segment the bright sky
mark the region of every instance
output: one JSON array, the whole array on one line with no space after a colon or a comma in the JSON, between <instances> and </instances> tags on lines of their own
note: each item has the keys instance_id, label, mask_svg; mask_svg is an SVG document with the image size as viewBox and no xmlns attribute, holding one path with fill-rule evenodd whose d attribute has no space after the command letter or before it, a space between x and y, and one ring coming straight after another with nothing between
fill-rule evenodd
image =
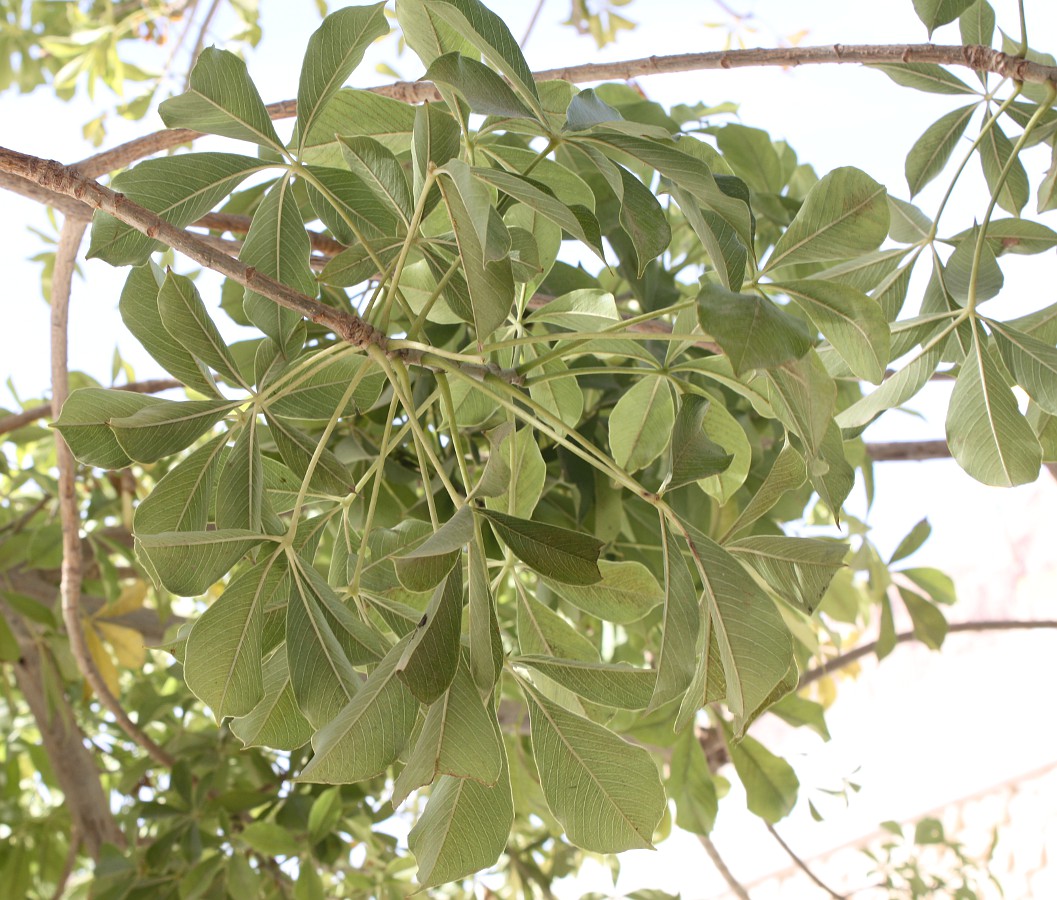
<instances>
[{"instance_id":1,"label":"bright sky","mask_svg":"<svg viewBox=\"0 0 1057 900\"><path fill-rule=\"evenodd\" d=\"M961 104L963 99L906 91L881 74L853 66L817 66L787 71L746 69L649 77L640 82L649 97L663 103L736 101L742 121L784 139L821 174L839 165L856 165L906 200L903 160L914 140L939 116ZM952 461L877 466L877 500L870 516L880 548L890 551L909 528L925 515L933 522L935 535L914 563L956 569L1007 540L1006 533L1033 504L1040 487L1001 491L973 483ZM558 23L568 14L568 0L546 0L537 28L525 48L530 67L538 69L573 63L717 49L723 36L703 23L726 19L719 8L703 0L637 0L620 11L640 24L603 51ZM0 194L0 262L10 326L0 331L0 376L11 379L21 400L45 396L48 382L48 311L39 294L39 267L25 261L43 248L26 224L51 232L42 209L18 196ZM778 38L806 29L805 44L920 43L928 39L908 0L869 4L835 0L745 0L728 5L752 13L759 33L744 36L748 46L773 46ZM882 819L925 811L910 800L936 779L927 766L917 781L910 772L886 772L882 752L835 728L835 740L826 747L800 734L790 740L797 766L831 784L866 759L875 759L873 789L860 796L850 818L837 819L813 833L812 846L833 846L872 828ZM71 324L71 365L108 384L115 344L140 379L160 375L157 365L123 331L115 306L125 274L97 261L81 262L85 281L75 282ZM31 96L0 95L0 144L70 163L94 151L81 138L81 125L97 113L83 96L69 104L58 103L44 89ZM295 95L301 49L319 22L312 1L264 0L262 43L248 55L249 68L266 102ZM624 868L633 883L649 885L663 867L668 889L682 889L684 897L708 896L715 885L700 875L709 866L696 840L671 839L658 854L632 854ZM1053 254L1042 257L1003 257L1006 287L997 302L1009 317L1053 302ZM892 413L867 434L876 440L942 437L948 387L931 386L913 402L924 418ZM738 814L739 800L734 796L721 807L720 833L728 837L723 850L738 871L760 871L759 825ZM942 229L952 234L971 224L987 202L978 166L972 163ZM370 66L386 60L408 79L422 72L411 54L394 60L392 42L376 47L352 82L363 87L385 81ZM1046 42L1057 33L1057 5L1047 0L1026 0L1030 39L1043 50L1057 49ZM491 4L520 38L535 3L528 0L494 0ZM947 736L925 734L935 760L962 751L966 739L951 727ZM112 122L107 147L162 125L154 115L144 123ZM1041 763L1034 752L1017 756L999 743L987 760L1004 759L1013 768ZM1015 0L993 0L1000 25L1017 32ZM1035 185L1049 161L1038 148L1023 157ZM935 205L945 183L939 178L915 200L927 211ZM938 30L937 43L958 43L956 25ZM999 777L990 769L977 777L981 788ZM1052 514L1037 525L1055 538ZM1018 747L1046 745L1027 734ZM855 496L851 507L862 514L862 495ZM0 404L18 408L2 389ZM899 694L898 709L906 710L908 695ZM1041 220L1057 228L1052 212ZM1026 707L1021 721L1036 719ZM1053 500L1052 484L1040 488ZM221 20L215 33L227 33ZM581 884L567 894L579 896Z\"/></svg>"}]
</instances>

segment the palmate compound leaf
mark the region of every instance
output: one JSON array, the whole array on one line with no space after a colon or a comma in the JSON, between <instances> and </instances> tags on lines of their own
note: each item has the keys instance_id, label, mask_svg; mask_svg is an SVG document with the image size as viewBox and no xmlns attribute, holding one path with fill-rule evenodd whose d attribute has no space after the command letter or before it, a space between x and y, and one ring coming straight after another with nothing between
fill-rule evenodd
<instances>
[{"instance_id":1,"label":"palmate compound leaf","mask_svg":"<svg viewBox=\"0 0 1057 900\"><path fill-rule=\"evenodd\" d=\"M475 509L478 514L489 521L498 538L523 562L541 575L567 585L590 585L602 580L598 558L603 545L598 539L586 534L557 526L514 517L494 510Z\"/></svg>"},{"instance_id":2,"label":"palmate compound leaf","mask_svg":"<svg viewBox=\"0 0 1057 900\"><path fill-rule=\"evenodd\" d=\"M378 664L347 705L311 738L315 754L295 780L305 782L349 784L379 775L394 761L403 749L413 730L418 711L418 705L396 674L396 667L410 639L406 637L395 645Z\"/></svg>"},{"instance_id":3,"label":"palmate compound leaf","mask_svg":"<svg viewBox=\"0 0 1057 900\"><path fill-rule=\"evenodd\" d=\"M287 570L280 555L272 554L234 579L208 609L194 623L185 646L183 663L185 680L193 693L212 710L218 723L225 717L247 715L263 697L262 642L265 607L284 587L288 588Z\"/></svg>"},{"instance_id":4,"label":"palmate compound leaf","mask_svg":"<svg viewBox=\"0 0 1057 900\"><path fill-rule=\"evenodd\" d=\"M663 813L666 801L655 763L646 750L628 743L606 728L569 712L523 684L530 715L532 746L541 785L549 807L563 827L570 842L592 852L613 853L635 848L651 848L654 831Z\"/></svg>"},{"instance_id":5,"label":"palmate compound leaf","mask_svg":"<svg viewBox=\"0 0 1057 900\"><path fill-rule=\"evenodd\" d=\"M951 396L946 423L947 440L952 454L966 472L982 483L997 486L1012 486L1033 481L1037 478L1041 464L1041 447L1025 417L1019 411L1016 400L1003 372L988 347L974 330L974 338L969 353L961 367Z\"/></svg>"},{"instance_id":6,"label":"palmate compound leaf","mask_svg":"<svg viewBox=\"0 0 1057 900\"><path fill-rule=\"evenodd\" d=\"M159 108L159 113L168 128L185 128L251 142L282 154L284 147L273 126L267 110L255 86L249 76L245 62L229 51L208 47L201 51L190 75L188 92L164 101Z\"/></svg>"},{"instance_id":7,"label":"palmate compound leaf","mask_svg":"<svg viewBox=\"0 0 1057 900\"><path fill-rule=\"evenodd\" d=\"M408 844L419 865L417 879L423 888L458 880L490 867L496 862L506 846L515 819L510 776L505 750L501 746L502 768L498 780L491 788L472 779L442 775L433 787L425 810L408 835Z\"/></svg>"},{"instance_id":8,"label":"palmate compound leaf","mask_svg":"<svg viewBox=\"0 0 1057 900\"><path fill-rule=\"evenodd\" d=\"M716 340L730 361L736 376L755 368L771 368L800 357L808 352L815 342L815 336L809 326L801 319L787 313L770 301L757 295L736 294L708 282L702 285L699 295L698 313L702 328Z\"/></svg>"},{"instance_id":9,"label":"palmate compound leaf","mask_svg":"<svg viewBox=\"0 0 1057 900\"><path fill-rule=\"evenodd\" d=\"M841 167L827 174L812 187L798 213L776 244L764 267L764 271L773 271L779 267L796 263L840 260L850 258L877 249L888 233L890 216L885 188L863 172L852 167Z\"/></svg>"},{"instance_id":10,"label":"palmate compound leaf","mask_svg":"<svg viewBox=\"0 0 1057 900\"><path fill-rule=\"evenodd\" d=\"M391 801L395 807L402 804L411 791L434 782L438 775L448 775L475 780L486 786L494 786L500 777L503 766L502 741L494 713L483 703L464 658L451 684L441 697L430 706L406 764L394 783Z\"/></svg>"},{"instance_id":11,"label":"palmate compound leaf","mask_svg":"<svg viewBox=\"0 0 1057 900\"><path fill-rule=\"evenodd\" d=\"M297 117L301 149L327 103L359 64L367 47L376 39L388 33L389 29L384 12L384 2L367 6L353 6L338 10L327 16L309 40L302 66L298 90Z\"/></svg>"},{"instance_id":12,"label":"palmate compound leaf","mask_svg":"<svg viewBox=\"0 0 1057 900\"><path fill-rule=\"evenodd\" d=\"M593 616L609 621L622 624L638 621L664 600L663 590L650 570L640 562L630 560L620 561L600 560L596 566L601 578L589 584L559 583L559 579L548 578L546 573L542 573L548 586L573 605Z\"/></svg>"}]
</instances>

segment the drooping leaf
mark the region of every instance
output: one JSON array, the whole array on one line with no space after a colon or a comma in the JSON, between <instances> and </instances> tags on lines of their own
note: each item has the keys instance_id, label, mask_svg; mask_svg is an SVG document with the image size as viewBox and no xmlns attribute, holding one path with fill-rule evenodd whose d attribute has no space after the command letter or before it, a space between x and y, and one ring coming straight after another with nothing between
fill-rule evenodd
<instances>
[{"instance_id":1,"label":"drooping leaf","mask_svg":"<svg viewBox=\"0 0 1057 900\"><path fill-rule=\"evenodd\" d=\"M889 232L889 215L885 188L860 170L850 167L840 167L827 174L812 187L798 213L776 244L764 267L764 271L772 271L781 266L797 263L846 259L877 249Z\"/></svg>"},{"instance_id":2,"label":"drooping leaf","mask_svg":"<svg viewBox=\"0 0 1057 900\"><path fill-rule=\"evenodd\" d=\"M620 180L617 194L619 202L619 222L630 239L634 256L636 277L641 278L648 263L666 250L671 241L671 229L663 209L652 192L630 172L622 166L616 165Z\"/></svg>"},{"instance_id":3,"label":"drooping leaf","mask_svg":"<svg viewBox=\"0 0 1057 900\"><path fill-rule=\"evenodd\" d=\"M350 784L373 777L385 771L403 749L413 729L418 705L397 676L395 669L408 641L406 637L393 647L371 673L350 702L330 721L313 736L312 743L315 754L295 780L315 783Z\"/></svg>"},{"instance_id":4,"label":"drooping leaf","mask_svg":"<svg viewBox=\"0 0 1057 900\"><path fill-rule=\"evenodd\" d=\"M496 783L491 788L471 779L442 775L431 792L428 804L408 836L408 844L419 865L417 879L423 888L459 880L494 865L507 844L514 819L514 808L506 752L502 756L502 771Z\"/></svg>"},{"instance_id":5,"label":"drooping leaf","mask_svg":"<svg viewBox=\"0 0 1057 900\"><path fill-rule=\"evenodd\" d=\"M834 381L828 374L815 353L810 353L806 358L788 362L767 372L769 387L769 398L777 416L786 426L802 440L810 457L817 456L832 420L837 391Z\"/></svg>"},{"instance_id":6,"label":"drooping leaf","mask_svg":"<svg viewBox=\"0 0 1057 900\"><path fill-rule=\"evenodd\" d=\"M283 145L275 131L263 101L248 74L245 62L229 51L208 47L202 50L191 72L188 92L164 101L158 110L167 127L189 129L255 143L279 153L284 151Z\"/></svg>"},{"instance_id":7,"label":"drooping leaf","mask_svg":"<svg viewBox=\"0 0 1057 900\"><path fill-rule=\"evenodd\" d=\"M1041 448L1027 421L1020 412L1010 386L987 346L975 338L970 352L960 371L951 396L946 422L947 439L953 456L970 475L983 483L998 486L1011 486L1035 481L1041 465Z\"/></svg>"},{"instance_id":8,"label":"drooping leaf","mask_svg":"<svg viewBox=\"0 0 1057 900\"><path fill-rule=\"evenodd\" d=\"M184 676L190 690L211 709L218 722L229 716L242 716L251 712L264 695L262 664L262 638L265 606L286 582L286 570L273 555L242 573L226 587L223 593L195 622L188 637L184 652Z\"/></svg>"},{"instance_id":9,"label":"drooping leaf","mask_svg":"<svg viewBox=\"0 0 1057 900\"><path fill-rule=\"evenodd\" d=\"M564 828L570 842L590 851L608 853L652 846L652 837L663 811L665 799L654 762L645 749L629 744L608 729L568 712L526 686L525 693L529 709L533 751L542 787L550 809Z\"/></svg>"},{"instance_id":10,"label":"drooping leaf","mask_svg":"<svg viewBox=\"0 0 1057 900\"><path fill-rule=\"evenodd\" d=\"M1057 348L1025 333L1001 323L990 323L997 348L1016 381L1035 402L1047 413L1057 415Z\"/></svg>"},{"instance_id":11,"label":"drooping leaf","mask_svg":"<svg viewBox=\"0 0 1057 900\"><path fill-rule=\"evenodd\" d=\"M531 118L532 114L504 79L494 71L473 58L464 56L456 51L438 57L430 63L424 77L436 83L446 85L463 97L472 111L483 115L520 118Z\"/></svg>"},{"instance_id":12,"label":"drooping leaf","mask_svg":"<svg viewBox=\"0 0 1057 900\"><path fill-rule=\"evenodd\" d=\"M1001 208L1014 215L1018 215L1027 203L1030 192L1030 184L1024 167L1019 158L1013 159L1009 173L999 187L1002 172L1013 154L1013 144L996 122L983 137L979 150L979 156L983 172L988 188L993 194L997 193L997 202Z\"/></svg>"},{"instance_id":13,"label":"drooping leaf","mask_svg":"<svg viewBox=\"0 0 1057 900\"><path fill-rule=\"evenodd\" d=\"M199 532L187 531L136 535L137 555L142 555L165 588L175 594L190 597L202 594L225 574L250 550L264 541L266 536L250 530L234 528L228 529L219 528L212 531Z\"/></svg>"},{"instance_id":14,"label":"drooping leaf","mask_svg":"<svg viewBox=\"0 0 1057 900\"><path fill-rule=\"evenodd\" d=\"M106 469L119 469L130 465L132 460L122 448L109 427L111 418L131 415L139 410L164 402L159 399L126 391L91 388L83 388L70 393L55 424L76 458L84 464Z\"/></svg>"},{"instance_id":15,"label":"drooping leaf","mask_svg":"<svg viewBox=\"0 0 1057 900\"><path fill-rule=\"evenodd\" d=\"M160 400L129 415L111 418L108 425L124 451L135 461L149 463L183 450L229 413L238 403L222 400L178 401Z\"/></svg>"},{"instance_id":16,"label":"drooping leaf","mask_svg":"<svg viewBox=\"0 0 1057 900\"><path fill-rule=\"evenodd\" d=\"M490 696L502 673L504 657L504 648L487 571L485 558L482 554L478 542L474 541L470 546L468 557L468 597L469 665L473 680L482 697Z\"/></svg>"},{"instance_id":17,"label":"drooping leaf","mask_svg":"<svg viewBox=\"0 0 1057 900\"><path fill-rule=\"evenodd\" d=\"M189 277L174 274L170 269L158 293L157 300L160 318L171 342L186 349L191 355L219 373L225 379L234 384L241 383L237 365L231 352L208 313L197 289Z\"/></svg>"},{"instance_id":18,"label":"drooping leaf","mask_svg":"<svg viewBox=\"0 0 1057 900\"><path fill-rule=\"evenodd\" d=\"M262 746L283 750L294 750L309 742L314 729L298 708L290 682L286 652L281 648L263 662L263 696L259 703L247 714L233 720L230 724L231 731L247 747Z\"/></svg>"},{"instance_id":19,"label":"drooping leaf","mask_svg":"<svg viewBox=\"0 0 1057 900\"><path fill-rule=\"evenodd\" d=\"M911 618L915 637L931 649L940 650L949 628L947 620L937 606L927 600L915 591L900 587L899 592Z\"/></svg>"},{"instance_id":20,"label":"drooping leaf","mask_svg":"<svg viewBox=\"0 0 1057 900\"><path fill-rule=\"evenodd\" d=\"M670 453L670 474L665 486L669 490L715 475L728 469L734 458L706 435L703 429L704 420L709 407L709 401L697 395L687 394L682 397L680 409L671 432Z\"/></svg>"},{"instance_id":21,"label":"drooping leaf","mask_svg":"<svg viewBox=\"0 0 1057 900\"><path fill-rule=\"evenodd\" d=\"M473 538L474 528L472 512L470 506L463 506L433 534L417 547L396 559L396 571L401 583L410 590L420 592L431 590L449 573L459 558L462 550Z\"/></svg>"},{"instance_id":22,"label":"drooping leaf","mask_svg":"<svg viewBox=\"0 0 1057 900\"><path fill-rule=\"evenodd\" d=\"M899 85L926 92L950 95L970 94L974 93L972 88L940 65L928 63L881 63L870 65L875 69L880 70Z\"/></svg>"},{"instance_id":23,"label":"drooping leaf","mask_svg":"<svg viewBox=\"0 0 1057 900\"><path fill-rule=\"evenodd\" d=\"M697 834L709 834L714 826L718 810L718 795L714 778L709 767L708 761L693 729L686 729L675 744L672 753L668 786L668 791L676 806L676 823L679 827Z\"/></svg>"},{"instance_id":24,"label":"drooping leaf","mask_svg":"<svg viewBox=\"0 0 1057 900\"><path fill-rule=\"evenodd\" d=\"M540 574L568 585L590 585L602 580L598 559L603 543L587 534L556 526L519 518L495 510L477 509L478 513L488 520L496 534L516 556Z\"/></svg>"},{"instance_id":25,"label":"drooping leaf","mask_svg":"<svg viewBox=\"0 0 1057 900\"><path fill-rule=\"evenodd\" d=\"M484 498L487 509L498 510L523 519L530 518L542 494L546 477L546 467L532 428L522 428L512 434L501 443L496 452L507 468L509 478L502 493Z\"/></svg>"},{"instance_id":26,"label":"drooping leaf","mask_svg":"<svg viewBox=\"0 0 1057 900\"><path fill-rule=\"evenodd\" d=\"M740 779L745 787L748 809L773 825L790 813L795 803L799 790L799 780L789 763L772 753L752 737L745 737L731 748L731 758Z\"/></svg>"},{"instance_id":27,"label":"drooping leaf","mask_svg":"<svg viewBox=\"0 0 1057 900\"><path fill-rule=\"evenodd\" d=\"M811 615L817 607L835 572L842 566L848 545L839 542L805 538L794 538L777 535L758 535L743 538L726 545L728 550L754 568L779 595L798 604Z\"/></svg>"},{"instance_id":28,"label":"drooping leaf","mask_svg":"<svg viewBox=\"0 0 1057 900\"><path fill-rule=\"evenodd\" d=\"M905 174L911 197L915 196L928 183L942 171L962 136L976 108L975 104L954 110L946 114L929 126L912 147L906 159Z\"/></svg>"},{"instance_id":29,"label":"drooping leaf","mask_svg":"<svg viewBox=\"0 0 1057 900\"><path fill-rule=\"evenodd\" d=\"M564 659L547 656L521 656L514 658L513 663L538 671L579 696L596 703L623 709L643 709L650 703L656 681L656 673L650 670L631 667L626 664Z\"/></svg>"},{"instance_id":30,"label":"drooping leaf","mask_svg":"<svg viewBox=\"0 0 1057 900\"><path fill-rule=\"evenodd\" d=\"M340 9L327 16L309 40L301 70L297 100L297 118L301 149L326 105L361 61L366 47L389 31L384 11L384 2L368 6L356 6Z\"/></svg>"},{"instance_id":31,"label":"drooping leaf","mask_svg":"<svg viewBox=\"0 0 1057 900\"><path fill-rule=\"evenodd\" d=\"M803 456L787 441L775 460L763 482L747 503L737 519L729 528L728 535L734 535L746 528L766 513L789 491L799 488L806 480L807 472Z\"/></svg>"},{"instance_id":32,"label":"drooping leaf","mask_svg":"<svg viewBox=\"0 0 1057 900\"><path fill-rule=\"evenodd\" d=\"M575 94L570 102L566 112L566 120L562 127L562 131L585 131L597 125L613 122L623 121L623 117L620 112L602 100L594 89L586 88Z\"/></svg>"},{"instance_id":33,"label":"drooping leaf","mask_svg":"<svg viewBox=\"0 0 1057 900\"><path fill-rule=\"evenodd\" d=\"M682 695L692 683L696 666L696 647L701 618L699 600L692 576L677 540L666 520L662 517L661 524L664 577L664 608L661 643L656 666L656 681L648 709L652 710Z\"/></svg>"},{"instance_id":34,"label":"drooping leaf","mask_svg":"<svg viewBox=\"0 0 1057 900\"><path fill-rule=\"evenodd\" d=\"M227 439L226 435L220 435L199 448L167 472L150 493L136 508L133 529L136 535L150 534L165 531L205 531L217 472Z\"/></svg>"},{"instance_id":35,"label":"drooping leaf","mask_svg":"<svg viewBox=\"0 0 1057 900\"><path fill-rule=\"evenodd\" d=\"M256 419L250 419L240 429L234 445L228 453L217 482L216 523L219 528L246 528L257 531L262 528L264 510L263 473Z\"/></svg>"},{"instance_id":36,"label":"drooping leaf","mask_svg":"<svg viewBox=\"0 0 1057 900\"><path fill-rule=\"evenodd\" d=\"M396 673L414 696L422 703L433 703L447 690L455 675L459 660L463 599L462 568L457 564L436 588L430 602L413 632L395 668Z\"/></svg>"},{"instance_id":37,"label":"drooping leaf","mask_svg":"<svg viewBox=\"0 0 1057 900\"><path fill-rule=\"evenodd\" d=\"M465 664L461 664L452 683L439 699L430 706L407 763L394 783L392 802L394 807L401 805L411 791L433 782L440 774L475 780L486 786L494 786L499 779L502 768L502 741L494 716L484 705Z\"/></svg>"},{"instance_id":38,"label":"drooping leaf","mask_svg":"<svg viewBox=\"0 0 1057 900\"><path fill-rule=\"evenodd\" d=\"M770 368L804 355L813 345L815 338L810 329L802 320L785 312L769 300L757 295L735 294L706 281L702 286L699 296L698 312L702 328L715 339L731 363L736 376L755 368Z\"/></svg>"}]
</instances>

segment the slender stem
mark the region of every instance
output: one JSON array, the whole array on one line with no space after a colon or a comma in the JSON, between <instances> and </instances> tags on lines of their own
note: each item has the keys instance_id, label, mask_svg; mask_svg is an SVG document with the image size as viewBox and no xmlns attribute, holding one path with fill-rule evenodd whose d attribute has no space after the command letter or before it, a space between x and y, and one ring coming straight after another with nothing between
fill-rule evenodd
<instances>
[{"instance_id":1,"label":"slender stem","mask_svg":"<svg viewBox=\"0 0 1057 900\"><path fill-rule=\"evenodd\" d=\"M836 892L818 877L807 864L786 842L771 823L764 820L765 825L769 833L782 848L798 868L806 874L808 878L835 900L845 900L845 896Z\"/></svg>"},{"instance_id":2,"label":"slender stem","mask_svg":"<svg viewBox=\"0 0 1057 900\"><path fill-rule=\"evenodd\" d=\"M461 440L455 417L455 408L447 376L442 372L437 372L435 376L440 393L442 406L449 425L449 438L459 469L465 494L469 495L471 491L471 484L467 467L461 444Z\"/></svg>"},{"instance_id":3,"label":"slender stem","mask_svg":"<svg viewBox=\"0 0 1057 900\"><path fill-rule=\"evenodd\" d=\"M425 175L421 191L416 203L408 229L407 235L402 245L389 282L389 287L379 308L379 326L383 331L387 330L390 311L393 299L399 289L399 284L410 249L414 242L425 212L426 203L430 192L436 179L436 170L430 165Z\"/></svg>"},{"instance_id":4,"label":"slender stem","mask_svg":"<svg viewBox=\"0 0 1057 900\"><path fill-rule=\"evenodd\" d=\"M530 37L535 27L546 0L538 0L537 4L534 9L521 40L520 44L523 49Z\"/></svg>"},{"instance_id":5,"label":"slender stem","mask_svg":"<svg viewBox=\"0 0 1057 900\"><path fill-rule=\"evenodd\" d=\"M722 858L714 844L708 836L699 834L698 838L713 864L721 875L733 894L741 900L751 900L749 893L745 888L735 877Z\"/></svg>"},{"instance_id":6,"label":"slender stem","mask_svg":"<svg viewBox=\"0 0 1057 900\"><path fill-rule=\"evenodd\" d=\"M1009 156L1000 172L992 192L983 220L979 225L972 263L966 308L970 316L975 319L979 270L986 233L1000 194L1010 173L1031 133L1045 114L1049 111L1057 94L1057 84L1051 83L1047 86L1046 99L1038 107L1027 123L1023 131L1013 146Z\"/></svg>"},{"instance_id":7,"label":"slender stem","mask_svg":"<svg viewBox=\"0 0 1057 900\"><path fill-rule=\"evenodd\" d=\"M407 338L410 343L416 340L430 312L453 276L458 270L461 264L460 258L455 257L437 284L434 290L416 317L407 333Z\"/></svg>"},{"instance_id":8,"label":"slender stem","mask_svg":"<svg viewBox=\"0 0 1057 900\"><path fill-rule=\"evenodd\" d=\"M1018 6L1021 37L1018 56L1022 57L1026 57L1029 51L1028 34L1026 19L1024 0L1018 0Z\"/></svg>"}]
</instances>

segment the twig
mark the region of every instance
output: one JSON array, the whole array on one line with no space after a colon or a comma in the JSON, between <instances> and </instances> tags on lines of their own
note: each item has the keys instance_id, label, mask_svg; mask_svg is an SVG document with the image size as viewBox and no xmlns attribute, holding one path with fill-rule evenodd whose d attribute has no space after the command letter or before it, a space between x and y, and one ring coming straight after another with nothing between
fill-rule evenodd
<instances>
[{"instance_id":1,"label":"twig","mask_svg":"<svg viewBox=\"0 0 1057 900\"><path fill-rule=\"evenodd\" d=\"M187 90L190 82L190 73L204 45L207 33L214 17L218 10L220 0L213 0L203 20L198 32L196 40L191 52L190 58L190 62L184 84L184 89Z\"/></svg>"},{"instance_id":2,"label":"twig","mask_svg":"<svg viewBox=\"0 0 1057 900\"><path fill-rule=\"evenodd\" d=\"M868 454L875 462L923 460L950 458L951 453L946 440L927 440L923 441L908 441L868 443L866 447Z\"/></svg>"},{"instance_id":3,"label":"twig","mask_svg":"<svg viewBox=\"0 0 1057 900\"><path fill-rule=\"evenodd\" d=\"M745 888L734 876L719 853L711 839L707 835L697 834L698 838L711 860L726 882L734 895L743 900L751 900L749 893Z\"/></svg>"},{"instance_id":4,"label":"twig","mask_svg":"<svg viewBox=\"0 0 1057 900\"><path fill-rule=\"evenodd\" d=\"M836 45L829 46L739 50L651 57L608 63L589 64L541 71L533 74L536 81L567 80L576 83L616 79L627 80L644 75L748 67L788 67L808 64L879 63L903 64L917 62L968 67L977 71L990 71L1015 80L1037 83L1057 81L1057 68L1014 57L980 45L954 46L924 44L908 45ZM172 129L153 133L87 158L76 166L83 174L95 177L126 166L139 159L189 142L201 135L188 129ZM410 103L439 100L440 96L433 84L426 81L396 83L366 88L372 92ZM267 105L268 113L274 120L296 116L296 100L287 100Z\"/></svg>"},{"instance_id":5,"label":"twig","mask_svg":"<svg viewBox=\"0 0 1057 900\"><path fill-rule=\"evenodd\" d=\"M1051 629L1057 629L1057 620L981 620L972 622L950 623L947 633ZM847 666L861 658L874 652L880 640L874 640L829 660L817 667L806 671L801 677L797 686L798 690L803 688L826 676ZM899 633L895 636L894 644L904 643L915 638L913 630Z\"/></svg>"},{"instance_id":6,"label":"twig","mask_svg":"<svg viewBox=\"0 0 1057 900\"><path fill-rule=\"evenodd\" d=\"M772 824L764 820L767 830L787 854L798 868L802 871L821 889L827 893L835 900L845 900L845 896L836 892L821 880L811 869L803 859L796 854L780 835Z\"/></svg>"},{"instance_id":7,"label":"twig","mask_svg":"<svg viewBox=\"0 0 1057 900\"><path fill-rule=\"evenodd\" d=\"M546 0L538 0L537 4L531 16L521 40L520 45L523 49L530 37L536 25Z\"/></svg>"},{"instance_id":8,"label":"twig","mask_svg":"<svg viewBox=\"0 0 1057 900\"><path fill-rule=\"evenodd\" d=\"M55 437L59 478L59 502L63 544L60 591L62 600L62 614L73 656L80 671L104 707L109 710L126 733L158 763L171 768L176 761L133 722L118 700L110 692L87 647L80 615L82 552L80 533L80 515L76 492L76 466L72 453L57 431ZM57 249L53 277L51 311L51 335L52 415L57 418L69 391L67 360L68 310L77 252L86 228L86 223L78 219L64 220Z\"/></svg>"},{"instance_id":9,"label":"twig","mask_svg":"<svg viewBox=\"0 0 1057 900\"><path fill-rule=\"evenodd\" d=\"M0 417L0 435L14 431L42 418L52 415L52 403L35 406L18 413ZM173 379L150 379L117 386L114 389L147 394L151 394L182 387L181 383Z\"/></svg>"}]
</instances>

